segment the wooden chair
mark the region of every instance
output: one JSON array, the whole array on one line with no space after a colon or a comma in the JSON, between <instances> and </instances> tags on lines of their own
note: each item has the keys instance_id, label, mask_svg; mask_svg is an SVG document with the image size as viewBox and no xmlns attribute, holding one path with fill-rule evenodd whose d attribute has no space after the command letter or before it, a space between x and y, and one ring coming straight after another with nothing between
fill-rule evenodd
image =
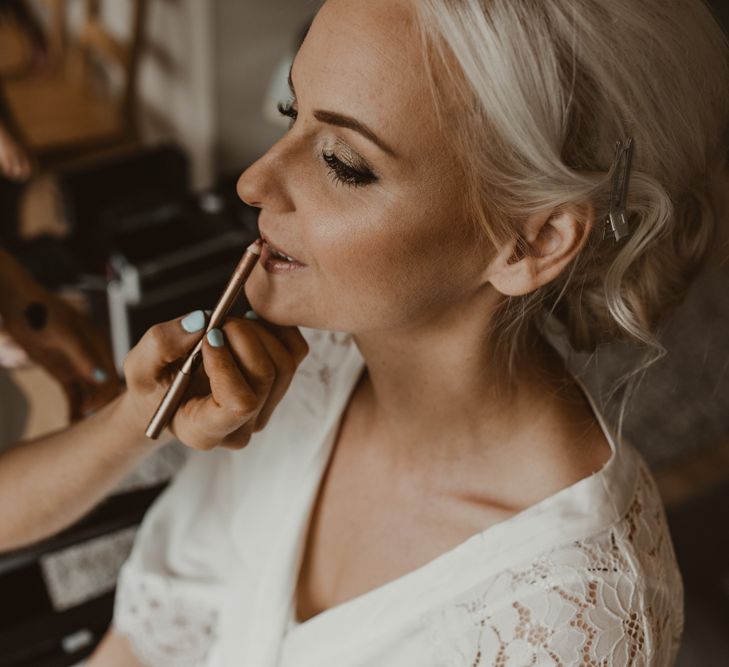
<instances>
[{"instance_id":1,"label":"wooden chair","mask_svg":"<svg viewBox=\"0 0 729 667\"><path fill-rule=\"evenodd\" d=\"M135 119L139 60L143 38L148 0L127 0L131 5L131 24L126 41L117 39L104 24L99 0L84 0L84 15L81 24L73 34L68 31L68 16L75 0L44 0L49 14L46 23L49 34L49 45L59 65L31 76L7 80L2 84L6 105L15 120L23 141L42 167L52 167L63 162L106 150L136 143L137 131Z\"/></svg>"},{"instance_id":2,"label":"wooden chair","mask_svg":"<svg viewBox=\"0 0 729 667\"><path fill-rule=\"evenodd\" d=\"M31 50L27 40L23 36L14 24L14 22L0 15L0 77L12 77L18 72L28 68L31 58Z\"/></svg>"},{"instance_id":3,"label":"wooden chair","mask_svg":"<svg viewBox=\"0 0 729 667\"><path fill-rule=\"evenodd\" d=\"M0 78L6 79L25 75L29 71L36 65L36 55L35 32L40 32L39 38L46 37L43 27L33 8L28 6L20 0L16 0L10 5L0 9Z\"/></svg>"}]
</instances>

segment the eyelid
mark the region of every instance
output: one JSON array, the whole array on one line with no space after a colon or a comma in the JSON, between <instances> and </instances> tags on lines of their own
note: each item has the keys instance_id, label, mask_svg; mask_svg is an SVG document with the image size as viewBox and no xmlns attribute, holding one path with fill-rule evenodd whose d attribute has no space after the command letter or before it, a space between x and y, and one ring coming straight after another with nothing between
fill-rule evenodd
<instances>
[{"instance_id":1,"label":"eyelid","mask_svg":"<svg viewBox=\"0 0 729 667\"><path fill-rule=\"evenodd\" d=\"M334 143L333 149L338 151L338 156L345 159L349 166L359 171L366 171L371 173L376 176L377 175L367 161L360 154L355 151L347 144L337 138Z\"/></svg>"},{"instance_id":2,"label":"eyelid","mask_svg":"<svg viewBox=\"0 0 729 667\"><path fill-rule=\"evenodd\" d=\"M348 144L337 137L332 148L326 149L330 151L335 149L344 157L351 167L358 170L367 171L374 174L374 170L370 166L367 160L356 151ZM295 115L298 115L298 111L294 106L295 100L292 99L286 102L279 102L277 106L280 112L293 120Z\"/></svg>"},{"instance_id":3,"label":"eyelid","mask_svg":"<svg viewBox=\"0 0 729 667\"><path fill-rule=\"evenodd\" d=\"M334 153L328 153L323 150L322 155L323 160L327 164L328 170L334 177L336 183L341 183L353 187L358 187L371 184L376 182L378 178L368 170L364 173L352 167L338 158Z\"/></svg>"},{"instance_id":4,"label":"eyelid","mask_svg":"<svg viewBox=\"0 0 729 667\"><path fill-rule=\"evenodd\" d=\"M352 175L361 182L346 184L355 186L372 184L380 180L379 174L369 166L368 162L356 151L339 137L335 137L334 145L330 148L323 146L318 150L331 173L343 171ZM277 105L279 112L291 119L290 128L293 128L294 123L298 116L298 110L294 108L295 99L291 99L285 103L280 101ZM337 177L339 182L345 182L349 179L340 175Z\"/></svg>"}]
</instances>

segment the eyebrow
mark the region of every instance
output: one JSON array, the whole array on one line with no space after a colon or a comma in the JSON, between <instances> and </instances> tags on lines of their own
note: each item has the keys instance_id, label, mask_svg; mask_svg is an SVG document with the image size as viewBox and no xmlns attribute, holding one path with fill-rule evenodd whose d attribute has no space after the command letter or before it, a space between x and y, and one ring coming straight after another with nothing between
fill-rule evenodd
<instances>
[{"instance_id":1,"label":"eyebrow","mask_svg":"<svg viewBox=\"0 0 729 667\"><path fill-rule=\"evenodd\" d=\"M323 110L315 110L313 113L314 117L321 122L334 126L352 129L371 141L392 157L397 157L395 152L370 129L363 123L351 117L337 113ZM292 78L293 63L288 73L288 84L292 95L296 99L296 93Z\"/></svg>"}]
</instances>

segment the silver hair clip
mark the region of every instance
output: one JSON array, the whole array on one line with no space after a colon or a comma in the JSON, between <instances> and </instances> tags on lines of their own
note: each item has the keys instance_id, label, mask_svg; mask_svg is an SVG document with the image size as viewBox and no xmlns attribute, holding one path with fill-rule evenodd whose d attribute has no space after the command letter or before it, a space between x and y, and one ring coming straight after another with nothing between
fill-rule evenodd
<instances>
[{"instance_id":1,"label":"silver hair clip","mask_svg":"<svg viewBox=\"0 0 729 667\"><path fill-rule=\"evenodd\" d=\"M604 225L603 240L609 236L613 237L616 242L630 235L629 225L625 214L633 149L633 138L628 138L623 142L619 141L616 143L615 156L612 168L613 175L612 180L612 187L609 213Z\"/></svg>"}]
</instances>

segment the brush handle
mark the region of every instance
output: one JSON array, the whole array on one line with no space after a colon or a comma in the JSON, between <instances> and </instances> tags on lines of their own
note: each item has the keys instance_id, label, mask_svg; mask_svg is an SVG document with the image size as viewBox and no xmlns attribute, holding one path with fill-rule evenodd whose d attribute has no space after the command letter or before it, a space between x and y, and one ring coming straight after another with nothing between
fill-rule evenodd
<instances>
[{"instance_id":1,"label":"brush handle","mask_svg":"<svg viewBox=\"0 0 729 667\"><path fill-rule=\"evenodd\" d=\"M191 381L191 375L178 371L147 428L145 434L148 438L157 439L168 423L171 415L174 415Z\"/></svg>"},{"instance_id":2,"label":"brush handle","mask_svg":"<svg viewBox=\"0 0 729 667\"><path fill-rule=\"evenodd\" d=\"M260 256L262 241L259 239L248 247L233 273L213 312L206 328L205 332L188 355L151 419L145 432L146 436L152 439L157 439L166 426L170 423L182 400L189 384L192 375L201 362L202 358L202 348L205 337L209 331L221 325L240 294L246 281L255 267Z\"/></svg>"}]
</instances>

